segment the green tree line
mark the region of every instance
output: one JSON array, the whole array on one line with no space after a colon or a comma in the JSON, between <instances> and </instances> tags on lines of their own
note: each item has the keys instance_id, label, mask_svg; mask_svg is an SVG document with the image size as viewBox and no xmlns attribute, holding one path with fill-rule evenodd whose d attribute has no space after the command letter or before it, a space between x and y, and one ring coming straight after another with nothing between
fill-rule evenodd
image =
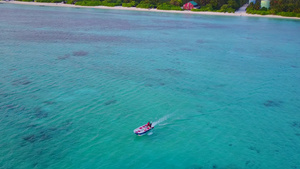
<instances>
[{"instance_id":1,"label":"green tree line","mask_svg":"<svg viewBox=\"0 0 300 169\"><path fill-rule=\"evenodd\" d=\"M249 1L247 0L194 0L202 7L199 9L192 9L192 11L208 11L225 12L234 12L238 9L243 5Z\"/></svg>"},{"instance_id":2,"label":"green tree line","mask_svg":"<svg viewBox=\"0 0 300 169\"><path fill-rule=\"evenodd\" d=\"M120 6L127 7L148 8L156 8L162 10L183 10L182 8L183 4L184 4L190 1L191 0L21 0L24 1L30 1L43 2L58 3L63 1L64 3L71 4L86 6ZM193 0L200 5L200 9L192 9L192 11L206 11L229 12L233 12L243 5L249 1L247 0Z\"/></svg>"},{"instance_id":3,"label":"green tree line","mask_svg":"<svg viewBox=\"0 0 300 169\"><path fill-rule=\"evenodd\" d=\"M256 3L250 3L248 7L247 8L247 13L256 14L267 15L271 14L272 15L277 15L295 17L300 17L300 0L270 0L270 9L262 8L261 7L261 0L256 0Z\"/></svg>"}]
</instances>

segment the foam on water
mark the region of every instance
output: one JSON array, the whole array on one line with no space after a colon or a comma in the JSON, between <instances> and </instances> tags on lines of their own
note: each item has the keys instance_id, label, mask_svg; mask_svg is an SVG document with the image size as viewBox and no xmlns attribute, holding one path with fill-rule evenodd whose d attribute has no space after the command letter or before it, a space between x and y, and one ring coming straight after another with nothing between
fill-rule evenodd
<instances>
[{"instance_id":1,"label":"foam on water","mask_svg":"<svg viewBox=\"0 0 300 169\"><path fill-rule=\"evenodd\" d=\"M158 120L153 122L152 125L153 127L165 121L172 116L170 115L172 114L168 114L164 116Z\"/></svg>"}]
</instances>

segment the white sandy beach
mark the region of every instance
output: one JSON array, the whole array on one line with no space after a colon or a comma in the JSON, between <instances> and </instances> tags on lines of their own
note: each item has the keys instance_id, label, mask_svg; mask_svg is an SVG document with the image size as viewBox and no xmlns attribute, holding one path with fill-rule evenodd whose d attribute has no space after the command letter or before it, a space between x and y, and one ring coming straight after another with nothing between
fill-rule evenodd
<instances>
[{"instance_id":1,"label":"white sandy beach","mask_svg":"<svg viewBox=\"0 0 300 169\"><path fill-rule=\"evenodd\" d=\"M71 4L55 3L45 3L33 2L13 1L0 1L2 3L20 4L25 5L47 6L62 7L84 8L103 9L125 10L138 11L143 11L158 12L173 13L190 14L209 15L229 16L236 16L243 17L241 16L254 17L258 17L273 18L292 19L299 19L300 21L300 18L294 17L287 17L275 15L261 15L242 13L238 12L234 13L230 13L212 12L203 12L183 11L167 10L147 9L132 7L126 7L118 6L114 7L100 6L80 6Z\"/></svg>"}]
</instances>

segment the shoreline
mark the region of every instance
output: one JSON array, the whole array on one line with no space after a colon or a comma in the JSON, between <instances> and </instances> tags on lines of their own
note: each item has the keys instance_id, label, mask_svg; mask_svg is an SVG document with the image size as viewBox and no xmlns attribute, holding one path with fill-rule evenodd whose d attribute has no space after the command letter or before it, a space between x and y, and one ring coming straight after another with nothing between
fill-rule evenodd
<instances>
[{"instance_id":1,"label":"shoreline","mask_svg":"<svg viewBox=\"0 0 300 169\"><path fill-rule=\"evenodd\" d=\"M300 18L296 17L287 17L276 15L259 15L255 14L239 13L231 13L211 12L208 11L206 12L202 12L182 11L168 10L148 9L132 7L127 7L117 6L113 7L101 6L80 6L71 4L55 3L49 3L33 2L13 1L2 1L0 0L1 3L10 4L30 5L41 6L58 7L62 7L81 8L102 9L124 10L135 11L140 11L157 12L170 13L187 14L206 15L226 16L240 16L253 17L270 18L287 19L291 19L300 20Z\"/></svg>"}]
</instances>

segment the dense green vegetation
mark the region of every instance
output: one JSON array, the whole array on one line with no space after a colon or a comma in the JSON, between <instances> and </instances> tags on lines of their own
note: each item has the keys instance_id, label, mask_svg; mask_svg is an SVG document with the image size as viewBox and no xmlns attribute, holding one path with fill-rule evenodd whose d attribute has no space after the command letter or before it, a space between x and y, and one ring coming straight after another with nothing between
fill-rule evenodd
<instances>
[{"instance_id":1,"label":"dense green vegetation","mask_svg":"<svg viewBox=\"0 0 300 169\"><path fill-rule=\"evenodd\" d=\"M74 4L76 5L85 6L109 6L111 7L116 6L120 6L122 5L122 1L120 0L115 1L107 0L102 1L96 0L80 0L82 1L78 1Z\"/></svg>"},{"instance_id":2,"label":"dense green vegetation","mask_svg":"<svg viewBox=\"0 0 300 169\"><path fill-rule=\"evenodd\" d=\"M133 1L126 3L122 3L122 6L125 7L135 7L136 6L136 2L134 1Z\"/></svg>"},{"instance_id":3,"label":"dense green vegetation","mask_svg":"<svg viewBox=\"0 0 300 169\"><path fill-rule=\"evenodd\" d=\"M126 7L149 8L156 8L160 10L182 10L181 6L191 0L34 0L37 2L41 2L58 3L63 2L68 4L72 4L84 6L121 6ZM261 0L256 0L256 4L250 3L247 9L247 13L254 14L267 15L271 14L274 15L278 15L296 17L300 17L300 0L270 0L270 9L261 8ZM243 5L249 1L247 0L194 0L202 8L198 9L192 9L192 11L197 12L205 11L222 12L227 12L232 13ZM33 0L21 0L24 1L35 1Z\"/></svg>"},{"instance_id":4,"label":"dense green vegetation","mask_svg":"<svg viewBox=\"0 0 300 169\"><path fill-rule=\"evenodd\" d=\"M172 5L169 3L164 3L159 5L158 4L157 9L162 10L184 10L179 6Z\"/></svg>"},{"instance_id":5,"label":"dense green vegetation","mask_svg":"<svg viewBox=\"0 0 300 169\"><path fill-rule=\"evenodd\" d=\"M40 2L59 3L63 1L64 3L85 6L120 6L127 7L148 8L156 8L162 10L182 10L182 6L186 3L190 1L191 0L36 0L36 2ZM191 11L206 11L229 12L233 12L248 1L249 0L193 0L197 3L202 7L199 9L194 9ZM32 0L21 0L24 1L34 1Z\"/></svg>"},{"instance_id":6,"label":"dense green vegetation","mask_svg":"<svg viewBox=\"0 0 300 169\"><path fill-rule=\"evenodd\" d=\"M140 1L138 5L135 7L140 8L152 8L156 7L154 1L147 0L143 0L141 1Z\"/></svg>"},{"instance_id":7,"label":"dense green vegetation","mask_svg":"<svg viewBox=\"0 0 300 169\"><path fill-rule=\"evenodd\" d=\"M270 3L270 9L265 8L261 8L261 0L256 0L256 2L255 4L251 3L249 5L247 8L247 13L253 14L268 15L278 15L292 17L300 17L300 0L271 0Z\"/></svg>"},{"instance_id":8,"label":"dense green vegetation","mask_svg":"<svg viewBox=\"0 0 300 169\"><path fill-rule=\"evenodd\" d=\"M223 12L234 12L243 5L249 1L247 0L194 0L202 7L199 9L192 9L192 11L206 11Z\"/></svg>"},{"instance_id":9,"label":"dense green vegetation","mask_svg":"<svg viewBox=\"0 0 300 169\"><path fill-rule=\"evenodd\" d=\"M61 0L52 0L49 2L53 3L61 3ZM48 0L36 0L36 2L48 2L50 1Z\"/></svg>"}]
</instances>

